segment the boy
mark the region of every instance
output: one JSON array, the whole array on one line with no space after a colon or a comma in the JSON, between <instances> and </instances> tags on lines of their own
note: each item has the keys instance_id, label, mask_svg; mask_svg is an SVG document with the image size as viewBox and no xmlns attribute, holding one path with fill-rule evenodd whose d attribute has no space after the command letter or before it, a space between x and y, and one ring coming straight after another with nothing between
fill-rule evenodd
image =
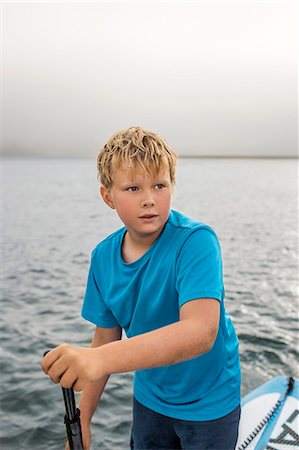
<instances>
[{"instance_id":1,"label":"boy","mask_svg":"<svg viewBox=\"0 0 299 450\"><path fill-rule=\"evenodd\" d=\"M42 367L54 382L83 391L80 404L84 448L89 449L91 440L90 426L92 417L110 374L135 371L134 388L133 423L131 449L196 449L233 450L236 444L240 411L240 371L237 339L232 323L225 310L220 247L214 231L208 226L194 221L170 209L172 191L175 180L176 155L162 138L139 127L133 127L114 134L98 155L98 167L101 184L100 193L106 204L117 212L125 226L102 241L93 251L82 313L83 317L96 325L92 348L80 348L63 344L50 352L43 360ZM129 338L121 341L122 328Z\"/></svg>"}]
</instances>

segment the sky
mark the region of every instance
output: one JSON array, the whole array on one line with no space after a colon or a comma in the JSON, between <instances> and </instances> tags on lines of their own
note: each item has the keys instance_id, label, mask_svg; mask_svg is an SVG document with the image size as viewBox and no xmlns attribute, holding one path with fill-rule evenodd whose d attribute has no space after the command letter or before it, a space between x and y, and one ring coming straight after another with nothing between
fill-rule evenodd
<instances>
[{"instance_id":1,"label":"sky","mask_svg":"<svg viewBox=\"0 0 299 450\"><path fill-rule=\"evenodd\" d=\"M1 5L2 34L1 39L1 84L2 134L1 147L3 156L94 156L115 131L137 125L159 134L181 155L195 156L288 157L297 155L297 70L298 10L296 1L241 0L229 1L189 1L47 2L3 1Z\"/></svg>"}]
</instances>

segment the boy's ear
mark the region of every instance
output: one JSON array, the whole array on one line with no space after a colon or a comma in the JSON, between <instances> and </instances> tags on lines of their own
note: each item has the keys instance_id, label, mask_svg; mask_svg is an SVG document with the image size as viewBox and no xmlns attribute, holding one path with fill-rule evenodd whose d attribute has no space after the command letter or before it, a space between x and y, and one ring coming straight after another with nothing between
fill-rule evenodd
<instances>
[{"instance_id":1,"label":"boy's ear","mask_svg":"<svg viewBox=\"0 0 299 450\"><path fill-rule=\"evenodd\" d=\"M104 186L100 186L100 194L102 197L104 201L110 208L115 209L115 207L113 201L109 192Z\"/></svg>"}]
</instances>

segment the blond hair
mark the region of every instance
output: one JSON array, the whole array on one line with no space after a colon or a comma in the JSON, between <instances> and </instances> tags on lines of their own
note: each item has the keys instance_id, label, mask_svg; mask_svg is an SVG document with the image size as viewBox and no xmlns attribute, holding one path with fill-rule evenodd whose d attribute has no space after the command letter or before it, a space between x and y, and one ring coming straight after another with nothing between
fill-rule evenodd
<instances>
[{"instance_id":1,"label":"blond hair","mask_svg":"<svg viewBox=\"0 0 299 450\"><path fill-rule=\"evenodd\" d=\"M132 171L137 169L142 171L148 176L159 174L162 171L169 171L171 181L174 185L175 179L176 161L177 157L175 152L171 148L160 136L151 132L147 131L140 127L136 126L115 133L104 146L97 157L98 177L100 181L105 188L110 189L113 181L113 169L124 168Z\"/></svg>"}]
</instances>

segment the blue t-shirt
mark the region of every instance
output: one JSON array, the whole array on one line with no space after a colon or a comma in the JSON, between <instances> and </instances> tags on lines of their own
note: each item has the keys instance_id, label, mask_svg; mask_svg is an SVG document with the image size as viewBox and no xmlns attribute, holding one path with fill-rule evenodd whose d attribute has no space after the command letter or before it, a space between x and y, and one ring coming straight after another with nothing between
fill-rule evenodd
<instances>
[{"instance_id":1,"label":"blue t-shirt","mask_svg":"<svg viewBox=\"0 0 299 450\"><path fill-rule=\"evenodd\" d=\"M126 229L122 228L111 235L97 245L92 254L91 263L82 311L82 317L100 327L113 327L118 325L123 328L129 338L170 324L179 320L179 311L181 306L188 301L200 298L214 298L220 302L220 323L217 337L211 350L207 353L187 361L168 366L135 371L134 381L134 395L141 404L161 414L178 419L199 421L216 419L227 414L240 404L240 369L237 338L231 321L225 310L221 252L218 240L214 232L209 226L194 221L175 211L171 211L169 218L161 234L144 255L132 263L125 263L122 258L121 248Z\"/></svg>"}]
</instances>

